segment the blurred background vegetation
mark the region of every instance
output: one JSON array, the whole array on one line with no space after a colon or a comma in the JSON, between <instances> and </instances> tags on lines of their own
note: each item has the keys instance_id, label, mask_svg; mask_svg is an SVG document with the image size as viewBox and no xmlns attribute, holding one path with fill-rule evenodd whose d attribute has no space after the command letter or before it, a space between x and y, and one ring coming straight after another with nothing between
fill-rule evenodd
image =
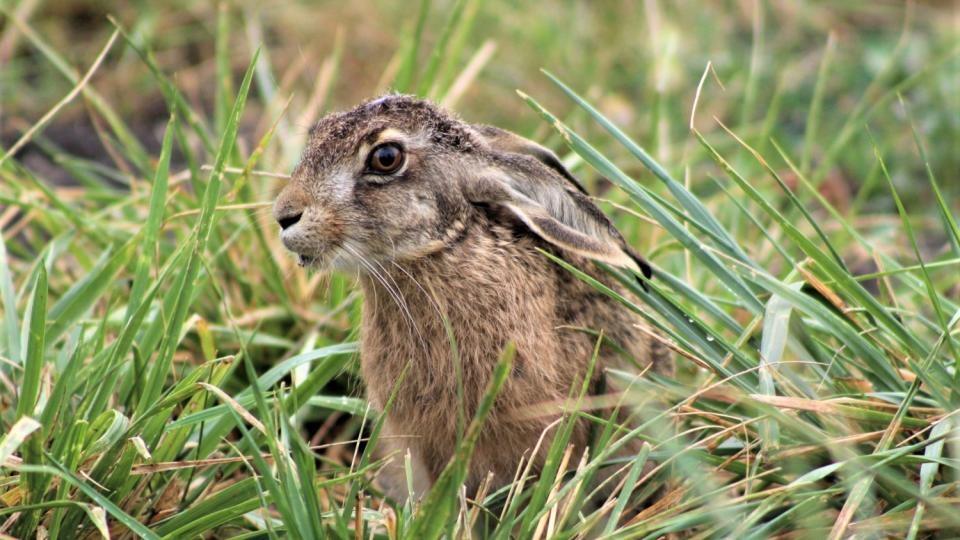
<instances>
[{"instance_id":1,"label":"blurred background vegetation","mask_svg":"<svg viewBox=\"0 0 960 540\"><path fill-rule=\"evenodd\" d=\"M556 112L573 109L538 70L546 68L596 102L603 112L674 171L699 161L687 127L697 82L710 60L725 89L708 82L699 104L699 128L706 133L717 130L714 115L752 142L774 137L792 155L802 156L833 198L859 202L878 212L893 210L884 189L878 189L876 164L863 125L869 124L890 160L897 186L908 200L930 207L921 163L914 159L912 137L895 102L871 103L884 90L899 85L930 145L929 158L934 171L960 171L960 95L957 91L958 8L953 0L904 3L897 1L766 2L760 1L588 1L559 0L531 3L492 0L468 4L464 17L473 21L445 53L439 84L446 89L471 58L482 71L449 102L469 121L496 124L542 140L550 131L513 93L520 88ZM417 21L418 3L365 0L354 2L231 2L230 65L237 79L257 43L267 50L262 76L271 78L279 101L294 97L282 128L302 133L309 127L302 114L323 83L318 109L341 109L388 89ZM137 42L150 44L164 73L172 74L195 109L213 111L215 66L216 2L120 2L27 0L4 8L28 17L34 30L72 66L89 66L114 27L105 18L110 14L127 27ZM70 89L71 84L5 19L0 52L0 133L5 146ZM160 89L133 50L118 47L91 83L149 146L157 148L167 115ZM65 150L84 157L106 159L84 107L79 102L63 111L45 135ZM455 2L436 1L425 20L420 58L425 65ZM869 111L851 126L850 142L832 156L830 142L864 103ZM263 131L271 121L256 99L245 121ZM324 65L337 56L335 77L324 78ZM694 171L694 188L708 189L702 171ZM572 119L573 126L591 134L600 128ZM944 188L957 194L958 180L944 177ZM287 147L288 169L292 167L298 150ZM821 89L816 88L819 69L826 69ZM818 90L820 110L810 110Z\"/></svg>"}]
</instances>

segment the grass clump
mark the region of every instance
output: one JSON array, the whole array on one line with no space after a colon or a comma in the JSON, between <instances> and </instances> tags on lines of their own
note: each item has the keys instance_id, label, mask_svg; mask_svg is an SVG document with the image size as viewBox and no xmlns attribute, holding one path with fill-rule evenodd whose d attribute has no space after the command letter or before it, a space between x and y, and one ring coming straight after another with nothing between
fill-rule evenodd
<instances>
[{"instance_id":1,"label":"grass clump","mask_svg":"<svg viewBox=\"0 0 960 540\"><path fill-rule=\"evenodd\" d=\"M853 7L812 4L692 9L652 2L547 14L501 2L457 1L443 8L423 0L412 13L366 1L308 17L294 4L270 14L233 6L124 8L73 28L101 6L75 0L56 6L2 6L3 111L0 139L0 534L15 537L326 537L659 538L674 532L699 537L950 537L958 535L960 251L956 69L959 43L935 5ZM464 111L465 117L514 129L553 146L590 186L628 238L658 269L648 289L621 275L628 297L592 284L650 321L679 359L675 379L622 371L609 373L631 389L617 399L632 421L622 426L584 406L572 407L557 433L581 417L596 423L597 439L588 458L576 463L560 436L551 444L548 472L467 500L459 486L485 407L467 428L464 443L434 491L418 504L397 505L382 498L373 480L382 464L371 452L380 431L379 419L362 398L354 360L361 299L349 275L305 275L283 252L266 209L319 113L388 87L419 93ZM613 458L618 448L640 437L643 450L631 459ZM597 502L590 491L603 476L615 495ZM389 40L376 30L392 20L406 25ZM506 350L495 381L503 383L512 355ZM636 38L635 25L643 20L650 38ZM316 50L291 54L302 41ZM582 280L590 277L558 260Z\"/></svg>"}]
</instances>

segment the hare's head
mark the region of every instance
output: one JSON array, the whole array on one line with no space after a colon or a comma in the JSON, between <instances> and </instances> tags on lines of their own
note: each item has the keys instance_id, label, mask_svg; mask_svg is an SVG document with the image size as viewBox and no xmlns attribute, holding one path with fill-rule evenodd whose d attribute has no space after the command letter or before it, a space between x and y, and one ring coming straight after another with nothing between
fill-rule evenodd
<instances>
[{"instance_id":1,"label":"hare's head","mask_svg":"<svg viewBox=\"0 0 960 540\"><path fill-rule=\"evenodd\" d=\"M275 203L274 214L282 229L281 238L286 247L300 256L301 264L356 269L377 261L415 259L433 254L460 240L475 212L492 212L515 223L518 229L570 252L649 274L649 267L630 250L623 239L552 152L525 139L494 127L469 125L425 101L408 96L390 95L362 104L353 110L324 117L312 130L301 161Z\"/></svg>"}]
</instances>

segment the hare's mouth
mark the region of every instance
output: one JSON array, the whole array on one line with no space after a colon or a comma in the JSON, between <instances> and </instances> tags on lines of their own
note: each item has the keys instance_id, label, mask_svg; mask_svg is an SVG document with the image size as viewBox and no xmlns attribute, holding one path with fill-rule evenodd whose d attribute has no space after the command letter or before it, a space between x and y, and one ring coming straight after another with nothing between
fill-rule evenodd
<instances>
[{"instance_id":1,"label":"hare's mouth","mask_svg":"<svg viewBox=\"0 0 960 540\"><path fill-rule=\"evenodd\" d=\"M331 251L320 253L296 253L298 264L301 267L306 269L325 270L335 267L337 256L336 249Z\"/></svg>"},{"instance_id":2,"label":"hare's mouth","mask_svg":"<svg viewBox=\"0 0 960 540\"><path fill-rule=\"evenodd\" d=\"M324 270L328 269L352 272L373 266L379 258L368 253L365 245L347 238L342 237L335 239L324 238L321 243L308 235L301 234L291 228L283 232L281 236L284 245L291 254L295 256L298 264L301 268Z\"/></svg>"},{"instance_id":3,"label":"hare's mouth","mask_svg":"<svg viewBox=\"0 0 960 540\"><path fill-rule=\"evenodd\" d=\"M326 239L318 239L316 234L295 225L281 232L281 240L283 245L291 254L295 256L299 266L306 268L318 268L326 266L326 264L334 255L339 246L330 244Z\"/></svg>"},{"instance_id":4,"label":"hare's mouth","mask_svg":"<svg viewBox=\"0 0 960 540\"><path fill-rule=\"evenodd\" d=\"M341 246L336 246L322 252L295 253L299 266L305 268L311 269L326 270L330 269L339 270L353 270L360 266L356 256L352 253L343 250Z\"/></svg>"}]
</instances>

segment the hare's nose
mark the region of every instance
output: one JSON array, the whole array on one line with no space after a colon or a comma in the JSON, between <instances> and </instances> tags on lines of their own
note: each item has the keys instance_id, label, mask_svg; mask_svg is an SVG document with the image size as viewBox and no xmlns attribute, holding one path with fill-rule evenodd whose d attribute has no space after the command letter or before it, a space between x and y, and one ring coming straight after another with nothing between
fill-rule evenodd
<instances>
[{"instance_id":1,"label":"hare's nose","mask_svg":"<svg viewBox=\"0 0 960 540\"><path fill-rule=\"evenodd\" d=\"M307 192L296 182L292 182L284 187L278 196L273 209L273 215L283 230L289 229L301 221L302 217L312 201Z\"/></svg>"},{"instance_id":2,"label":"hare's nose","mask_svg":"<svg viewBox=\"0 0 960 540\"><path fill-rule=\"evenodd\" d=\"M292 211L292 212L282 215L277 216L277 220L281 228L285 230L299 222L303 214L303 211Z\"/></svg>"}]
</instances>

